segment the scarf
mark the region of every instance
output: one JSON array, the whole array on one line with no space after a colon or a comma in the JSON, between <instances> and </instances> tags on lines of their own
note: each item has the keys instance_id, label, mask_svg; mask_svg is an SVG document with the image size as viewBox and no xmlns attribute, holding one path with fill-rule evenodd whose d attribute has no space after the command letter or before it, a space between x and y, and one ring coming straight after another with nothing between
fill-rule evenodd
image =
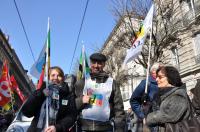
<instances>
[{"instance_id":1,"label":"scarf","mask_svg":"<svg viewBox=\"0 0 200 132\"><path fill-rule=\"evenodd\" d=\"M48 101L48 106L47 106L49 110L48 116L49 120L49 124L54 125L56 124L56 117L58 112L59 106L59 88L60 86L53 84L48 87L49 89L49 95L45 100L42 105L40 110L40 114L37 126L37 128L43 129L45 126L45 122L44 124L46 117L46 101Z\"/></svg>"}]
</instances>

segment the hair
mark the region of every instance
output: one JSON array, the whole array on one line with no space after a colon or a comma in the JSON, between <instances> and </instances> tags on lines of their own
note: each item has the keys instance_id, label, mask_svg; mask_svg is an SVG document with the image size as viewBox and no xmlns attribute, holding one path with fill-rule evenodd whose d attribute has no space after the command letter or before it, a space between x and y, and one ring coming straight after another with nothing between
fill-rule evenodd
<instances>
[{"instance_id":1,"label":"hair","mask_svg":"<svg viewBox=\"0 0 200 132\"><path fill-rule=\"evenodd\" d=\"M174 86L179 87L183 85L183 83L181 79L180 75L178 71L175 67L171 66L161 66L156 72L157 76L159 71L160 72L161 72L167 77L168 83Z\"/></svg>"},{"instance_id":2,"label":"hair","mask_svg":"<svg viewBox=\"0 0 200 132\"><path fill-rule=\"evenodd\" d=\"M157 63L157 62L153 64L150 69L150 72L155 71L157 71L160 66L160 63Z\"/></svg>"},{"instance_id":3,"label":"hair","mask_svg":"<svg viewBox=\"0 0 200 132\"><path fill-rule=\"evenodd\" d=\"M50 67L49 72L49 76L52 70L56 70L58 73L63 79L64 81L64 72L63 71L60 67L56 66L52 66L54 67Z\"/></svg>"}]
</instances>

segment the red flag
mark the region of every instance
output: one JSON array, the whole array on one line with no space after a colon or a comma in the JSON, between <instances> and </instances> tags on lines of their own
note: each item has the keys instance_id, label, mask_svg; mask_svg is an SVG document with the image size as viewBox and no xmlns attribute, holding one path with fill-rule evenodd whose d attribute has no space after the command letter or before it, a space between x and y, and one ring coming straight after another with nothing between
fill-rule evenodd
<instances>
[{"instance_id":1,"label":"red flag","mask_svg":"<svg viewBox=\"0 0 200 132\"><path fill-rule=\"evenodd\" d=\"M45 69L44 71L45 68L43 66L42 71L37 85L37 89L40 89L43 83L44 77L44 73Z\"/></svg>"},{"instance_id":2,"label":"red flag","mask_svg":"<svg viewBox=\"0 0 200 132\"><path fill-rule=\"evenodd\" d=\"M16 91L16 92L19 96L22 102L26 101L25 100L25 98L23 94L19 88L19 87L13 75L11 75L10 79L12 86L11 85L12 90Z\"/></svg>"},{"instance_id":3,"label":"red flag","mask_svg":"<svg viewBox=\"0 0 200 132\"><path fill-rule=\"evenodd\" d=\"M8 70L7 61L4 61L2 70L2 74L0 80L0 106L2 106L2 107L11 101L10 85L10 80L8 74Z\"/></svg>"}]
</instances>

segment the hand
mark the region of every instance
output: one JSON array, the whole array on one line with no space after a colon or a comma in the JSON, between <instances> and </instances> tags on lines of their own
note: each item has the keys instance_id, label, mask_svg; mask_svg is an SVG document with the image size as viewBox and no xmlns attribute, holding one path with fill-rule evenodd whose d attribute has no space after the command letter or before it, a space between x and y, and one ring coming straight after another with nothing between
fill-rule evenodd
<instances>
[{"instance_id":1,"label":"hand","mask_svg":"<svg viewBox=\"0 0 200 132\"><path fill-rule=\"evenodd\" d=\"M144 93L142 96L142 100L141 98L142 102L146 103L145 102L149 101L149 98L147 93Z\"/></svg>"},{"instance_id":2,"label":"hand","mask_svg":"<svg viewBox=\"0 0 200 132\"><path fill-rule=\"evenodd\" d=\"M145 116L147 116L149 112L151 112L152 103L148 101L149 102L144 102L142 106L142 110Z\"/></svg>"},{"instance_id":3,"label":"hand","mask_svg":"<svg viewBox=\"0 0 200 132\"><path fill-rule=\"evenodd\" d=\"M55 126L50 126L44 129L46 130L43 132L56 132L56 130Z\"/></svg>"},{"instance_id":4,"label":"hand","mask_svg":"<svg viewBox=\"0 0 200 132\"><path fill-rule=\"evenodd\" d=\"M88 104L90 99L90 96L86 95L83 95L82 99L83 103L84 104Z\"/></svg>"},{"instance_id":5,"label":"hand","mask_svg":"<svg viewBox=\"0 0 200 132\"><path fill-rule=\"evenodd\" d=\"M45 96L49 96L49 89L46 89L46 87L43 91L43 92Z\"/></svg>"}]
</instances>

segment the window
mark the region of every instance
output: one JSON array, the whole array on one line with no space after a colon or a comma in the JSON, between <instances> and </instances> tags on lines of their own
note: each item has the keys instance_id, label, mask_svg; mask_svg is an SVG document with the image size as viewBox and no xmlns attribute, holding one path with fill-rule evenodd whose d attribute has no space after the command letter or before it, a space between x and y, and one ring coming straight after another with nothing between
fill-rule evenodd
<instances>
[{"instance_id":1,"label":"window","mask_svg":"<svg viewBox=\"0 0 200 132\"><path fill-rule=\"evenodd\" d=\"M200 63L200 34L197 34L194 38L194 45L195 59L196 63Z\"/></svg>"},{"instance_id":2,"label":"window","mask_svg":"<svg viewBox=\"0 0 200 132\"><path fill-rule=\"evenodd\" d=\"M179 68L179 63L178 50L176 46L173 46L171 49L172 54L171 57L171 61L172 65L177 66L175 67Z\"/></svg>"},{"instance_id":3,"label":"window","mask_svg":"<svg viewBox=\"0 0 200 132\"><path fill-rule=\"evenodd\" d=\"M194 17L195 15L194 4L194 0L180 0L180 4L182 9L183 17L186 17L187 15L187 19L190 19Z\"/></svg>"}]
</instances>

